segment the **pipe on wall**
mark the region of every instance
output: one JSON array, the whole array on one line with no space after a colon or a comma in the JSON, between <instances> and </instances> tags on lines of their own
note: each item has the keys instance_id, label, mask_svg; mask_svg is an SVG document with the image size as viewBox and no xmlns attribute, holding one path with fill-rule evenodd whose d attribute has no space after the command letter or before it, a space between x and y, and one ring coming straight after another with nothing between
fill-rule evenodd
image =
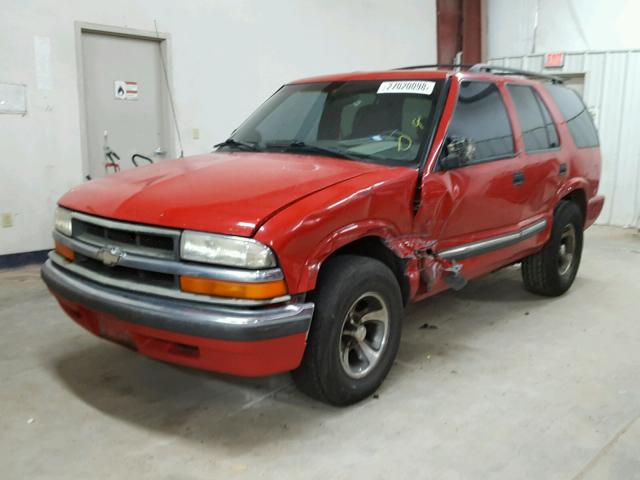
<instances>
[{"instance_id":1,"label":"pipe on wall","mask_svg":"<svg viewBox=\"0 0 640 480\"><path fill-rule=\"evenodd\" d=\"M485 13L484 0L437 0L436 4L437 18L437 51L438 63L447 64L454 63L457 53L462 51L462 63L471 64L483 61L484 27L484 17Z\"/></svg>"}]
</instances>

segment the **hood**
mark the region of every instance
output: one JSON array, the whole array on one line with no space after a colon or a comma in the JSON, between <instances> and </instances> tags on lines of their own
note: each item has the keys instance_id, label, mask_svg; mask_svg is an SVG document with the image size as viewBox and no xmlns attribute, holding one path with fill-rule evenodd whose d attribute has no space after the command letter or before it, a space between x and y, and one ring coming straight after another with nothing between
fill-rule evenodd
<instances>
[{"instance_id":1,"label":"hood","mask_svg":"<svg viewBox=\"0 0 640 480\"><path fill-rule=\"evenodd\" d=\"M102 217L145 224L245 236L251 236L256 229L273 214L301 198L335 184L366 173L388 167L361 162L310 155L300 155L277 153L225 152L166 161L93 180L71 190L60 199L59 204L67 208Z\"/></svg>"}]
</instances>

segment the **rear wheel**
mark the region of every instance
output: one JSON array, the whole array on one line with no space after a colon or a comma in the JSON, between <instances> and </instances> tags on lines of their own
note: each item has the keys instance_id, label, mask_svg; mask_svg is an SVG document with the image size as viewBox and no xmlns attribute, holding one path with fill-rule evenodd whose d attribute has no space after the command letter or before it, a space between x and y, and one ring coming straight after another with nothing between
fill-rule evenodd
<instances>
[{"instance_id":1,"label":"rear wheel","mask_svg":"<svg viewBox=\"0 0 640 480\"><path fill-rule=\"evenodd\" d=\"M387 266L374 259L352 255L340 255L328 260L323 267L313 297L316 306L306 350L301 365L293 374L294 381L303 392L319 400L335 405L348 405L359 401L375 392L386 376L391 367L399 346L403 309L401 293L397 280Z\"/></svg>"},{"instance_id":2,"label":"rear wheel","mask_svg":"<svg viewBox=\"0 0 640 480\"><path fill-rule=\"evenodd\" d=\"M559 296L568 290L574 281L580 264L583 241L583 220L581 211L575 203L563 200L555 211L551 235L547 243L541 251L524 259L522 263L522 275L525 286L531 292L547 296Z\"/></svg>"}]
</instances>

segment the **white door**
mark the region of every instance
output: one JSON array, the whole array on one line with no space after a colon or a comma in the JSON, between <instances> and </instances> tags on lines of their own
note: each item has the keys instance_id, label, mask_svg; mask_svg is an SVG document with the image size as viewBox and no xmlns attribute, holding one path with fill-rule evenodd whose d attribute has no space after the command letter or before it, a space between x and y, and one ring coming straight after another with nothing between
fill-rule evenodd
<instances>
[{"instance_id":1,"label":"white door","mask_svg":"<svg viewBox=\"0 0 640 480\"><path fill-rule=\"evenodd\" d=\"M91 178L98 178L115 172L135 168L135 162L140 166L170 157L167 93L161 59L160 41L98 33L83 32L81 37L84 87L84 96L89 174Z\"/></svg>"}]
</instances>

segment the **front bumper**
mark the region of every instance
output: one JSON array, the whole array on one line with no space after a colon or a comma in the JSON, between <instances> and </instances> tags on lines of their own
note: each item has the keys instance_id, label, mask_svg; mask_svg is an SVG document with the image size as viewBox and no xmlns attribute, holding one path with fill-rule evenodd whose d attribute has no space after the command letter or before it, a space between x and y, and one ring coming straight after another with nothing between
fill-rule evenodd
<instances>
[{"instance_id":1,"label":"front bumper","mask_svg":"<svg viewBox=\"0 0 640 480\"><path fill-rule=\"evenodd\" d=\"M301 361L314 308L313 303L291 304L276 307L234 308L167 298L132 292L99 284L69 273L49 260L42 267L42 277L63 308L75 321L95 334L136 348L140 353L162 360L208 370L246 376L261 376L295 369Z\"/></svg>"}]
</instances>

